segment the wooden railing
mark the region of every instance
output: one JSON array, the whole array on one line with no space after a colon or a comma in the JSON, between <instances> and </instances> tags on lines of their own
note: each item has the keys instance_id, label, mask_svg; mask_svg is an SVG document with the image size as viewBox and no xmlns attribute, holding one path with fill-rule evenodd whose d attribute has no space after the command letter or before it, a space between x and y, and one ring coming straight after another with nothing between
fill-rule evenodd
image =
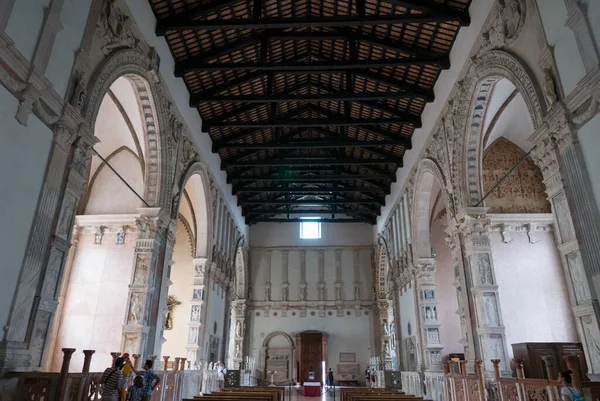
<instances>
[{"instance_id":1,"label":"wooden railing","mask_svg":"<svg viewBox=\"0 0 600 401\"><path fill-rule=\"evenodd\" d=\"M445 373L445 394L444 401L560 401L560 383L554 380L536 379L528 379L524 377L522 361L514 360L517 372L517 378L500 376L500 360L493 360L495 375L490 379L485 378L484 374L483 361L477 360L474 375L468 375L467 361L461 361L460 373Z\"/></svg>"},{"instance_id":2,"label":"wooden railing","mask_svg":"<svg viewBox=\"0 0 600 401\"><path fill-rule=\"evenodd\" d=\"M101 401L102 386L101 380L103 373L97 372L85 372L90 366L92 352L86 355L83 372L79 373L68 373L69 369L70 358L75 350L71 349L65 349L62 369L60 373L27 372L17 372L9 373L5 379L0 380L0 401ZM180 401L185 398L192 398L200 394L202 375L202 370L185 370L185 358L176 358L175 370L156 372L161 380L159 385L152 395L151 401ZM164 366L168 366L168 356L165 360ZM114 360L120 353L113 353ZM135 359L134 365L138 362L138 355Z\"/></svg>"}]
</instances>

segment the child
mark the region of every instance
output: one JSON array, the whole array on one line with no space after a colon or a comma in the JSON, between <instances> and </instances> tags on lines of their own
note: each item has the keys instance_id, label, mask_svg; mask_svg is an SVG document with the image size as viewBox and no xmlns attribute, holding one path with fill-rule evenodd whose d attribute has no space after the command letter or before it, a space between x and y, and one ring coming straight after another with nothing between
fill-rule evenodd
<instances>
[{"instance_id":1,"label":"child","mask_svg":"<svg viewBox=\"0 0 600 401\"><path fill-rule=\"evenodd\" d=\"M119 401L126 401L127 386L130 378L133 374L133 370L130 364L129 353L125 353L121 356L125 361L125 362L121 370L123 378L119 386Z\"/></svg>"},{"instance_id":2,"label":"child","mask_svg":"<svg viewBox=\"0 0 600 401\"><path fill-rule=\"evenodd\" d=\"M134 379L133 384L127 391L127 401L140 401L142 397L143 383L143 377L141 376L136 376Z\"/></svg>"}]
</instances>

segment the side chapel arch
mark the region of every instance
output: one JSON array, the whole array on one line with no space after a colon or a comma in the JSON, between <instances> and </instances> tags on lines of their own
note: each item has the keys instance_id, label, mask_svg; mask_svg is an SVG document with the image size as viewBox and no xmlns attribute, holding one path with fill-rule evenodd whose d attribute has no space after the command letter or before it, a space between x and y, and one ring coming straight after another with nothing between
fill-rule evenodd
<instances>
[{"instance_id":1,"label":"side chapel arch","mask_svg":"<svg viewBox=\"0 0 600 401\"><path fill-rule=\"evenodd\" d=\"M281 331L274 331L267 335L262 345L264 366L265 375L268 370L269 364L269 360L272 359L275 361L282 360L287 360L286 376L282 376L280 371L275 377L276 383L278 378L285 380L292 380L295 362L295 345L294 341L290 335ZM270 344L278 337L282 337L287 346L282 347L274 347ZM275 362L281 364L285 362Z\"/></svg>"},{"instance_id":2,"label":"side chapel arch","mask_svg":"<svg viewBox=\"0 0 600 401\"><path fill-rule=\"evenodd\" d=\"M161 101L166 101L164 93L152 69L155 62L138 51L130 50L122 50L115 53L104 61L96 70L91 79L87 89L88 96L81 110L92 133L97 119L101 104L110 87L119 77L126 77L132 84L137 93L142 111L146 142L145 190L143 195L145 202L154 207L159 207L168 204L171 194L169 190L168 177L173 175L167 174L162 164L166 158L167 142L163 132L167 132L168 115L169 111Z\"/></svg>"},{"instance_id":3,"label":"side chapel arch","mask_svg":"<svg viewBox=\"0 0 600 401\"><path fill-rule=\"evenodd\" d=\"M195 162L185 171L179 184L176 188L173 201L172 213L177 214L183 191L186 187L190 188L190 182L193 186L195 203L194 207L196 211L195 216L196 221L195 254L195 258L209 258L209 249L212 249L213 215L213 210L212 206L214 201L211 191L211 181L205 165L199 162Z\"/></svg>"},{"instance_id":4,"label":"side chapel arch","mask_svg":"<svg viewBox=\"0 0 600 401\"><path fill-rule=\"evenodd\" d=\"M434 182L437 181L443 194L446 206L450 205L446 189L446 181L441 170L433 159L425 158L420 161L416 175L414 200L412 206L412 215L414 216L413 233L413 254L416 262L420 259L431 259L430 227L431 209L431 196L434 186ZM450 222L451 219L450 213L447 207L447 217Z\"/></svg>"},{"instance_id":5,"label":"side chapel arch","mask_svg":"<svg viewBox=\"0 0 600 401\"><path fill-rule=\"evenodd\" d=\"M467 114L465 121L466 125L464 129L465 136L463 149L459 153L458 166L463 166L466 170L464 174L459 174L459 182L458 189L463 192L464 207L474 206L483 196L482 181L480 175L481 168L483 131L486 107L492 92L490 90L496 82L502 79L506 79L511 82L522 97L527 107L535 130L543 124L543 113L540 101L542 97L540 88L528 67L514 56L505 51L495 50L484 54L472 65L467 74L470 78L471 85L465 92L472 95L469 108L465 110Z\"/></svg>"}]
</instances>

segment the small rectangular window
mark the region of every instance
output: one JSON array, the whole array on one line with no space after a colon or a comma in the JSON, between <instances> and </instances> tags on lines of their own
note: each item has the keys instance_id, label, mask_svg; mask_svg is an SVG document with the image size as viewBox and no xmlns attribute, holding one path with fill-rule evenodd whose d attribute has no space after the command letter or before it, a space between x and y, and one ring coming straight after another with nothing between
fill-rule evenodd
<instances>
[{"instance_id":1,"label":"small rectangular window","mask_svg":"<svg viewBox=\"0 0 600 401\"><path fill-rule=\"evenodd\" d=\"M306 217L302 219L309 219L312 221L300 222L300 239L321 239L321 223L318 221L313 221L320 219L313 217Z\"/></svg>"}]
</instances>

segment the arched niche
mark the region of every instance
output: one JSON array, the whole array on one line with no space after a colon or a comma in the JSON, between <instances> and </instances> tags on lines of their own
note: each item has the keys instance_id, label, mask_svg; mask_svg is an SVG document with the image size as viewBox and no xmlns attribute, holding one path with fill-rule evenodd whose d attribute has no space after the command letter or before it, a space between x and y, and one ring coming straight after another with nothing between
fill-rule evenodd
<instances>
[{"instance_id":1,"label":"arched niche","mask_svg":"<svg viewBox=\"0 0 600 401\"><path fill-rule=\"evenodd\" d=\"M289 381L293 379L294 357L294 352L295 348L293 338L288 334L281 331L276 331L269 334L263 342L264 360L264 368L265 378L270 380L271 376L268 372L273 372L278 371L273 376L275 382L278 383Z\"/></svg>"},{"instance_id":2,"label":"arched niche","mask_svg":"<svg viewBox=\"0 0 600 401\"><path fill-rule=\"evenodd\" d=\"M508 80L522 97L531 118L534 130L541 126L543 121L543 113L540 101L542 97L540 87L535 80L528 67L514 56L504 51L496 50L482 55L471 67L467 75L471 85L464 90L471 94L470 106L467 110L463 149L459 154L458 164L464 167L464 175L458 178L465 183L459 183L458 187L462 194L461 198L465 201L464 207L475 206L483 195L480 176L486 114L495 83L503 79Z\"/></svg>"},{"instance_id":3,"label":"arched niche","mask_svg":"<svg viewBox=\"0 0 600 401\"><path fill-rule=\"evenodd\" d=\"M168 178L163 171L163 160L167 160L167 140L162 133L168 131L167 127L169 123L169 111L164 104L164 93L150 67L154 64L148 57L134 50L120 50L109 57L95 72L90 80L87 90L88 95L82 107L82 111L91 132L95 128L101 106L111 86L120 78L125 78L130 81L137 95L142 118L145 141L140 145L145 155L144 170L144 191L141 195L148 204L153 207L159 207L167 204L172 196L167 184ZM155 103L155 98L163 100Z\"/></svg>"},{"instance_id":4,"label":"arched niche","mask_svg":"<svg viewBox=\"0 0 600 401\"><path fill-rule=\"evenodd\" d=\"M212 249L212 229L213 215L211 194L210 187L210 180L205 166L201 163L194 163L188 168L183 177L181 184L178 188L183 188L183 191L176 190L174 201L175 204L173 210L181 212L181 205L189 204L193 206L188 214L187 219L194 228L195 248L195 258L209 258L209 249Z\"/></svg>"},{"instance_id":5,"label":"arched niche","mask_svg":"<svg viewBox=\"0 0 600 401\"><path fill-rule=\"evenodd\" d=\"M431 225L432 199L439 190L442 195L447 206L449 203L445 180L441 171L434 161L426 158L421 160L418 167L416 177L414 197L412 208L412 213L414 224L412 225L413 231L413 256L416 262L423 260L429 260L432 258L430 237L431 239Z\"/></svg>"}]
</instances>

